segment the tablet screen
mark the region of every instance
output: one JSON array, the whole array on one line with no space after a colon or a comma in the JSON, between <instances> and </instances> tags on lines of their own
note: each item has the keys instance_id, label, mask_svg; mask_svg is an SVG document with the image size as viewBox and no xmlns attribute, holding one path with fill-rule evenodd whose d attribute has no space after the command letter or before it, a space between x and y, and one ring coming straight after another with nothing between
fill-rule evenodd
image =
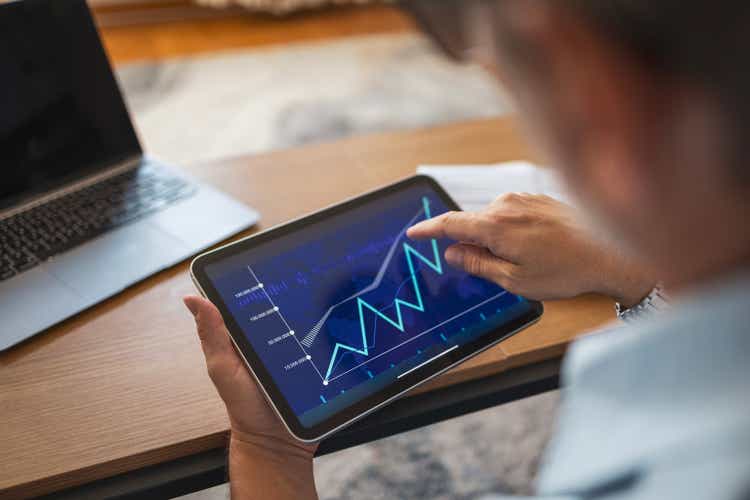
<instances>
[{"instance_id":1,"label":"tablet screen","mask_svg":"<svg viewBox=\"0 0 750 500\"><path fill-rule=\"evenodd\" d=\"M443 252L453 242L445 240L411 241L404 233L417 222L455 208L427 183L416 183L405 189L388 193L288 232L280 231L277 235L219 261L206 264L205 271L229 313L303 427L311 427L396 382L409 373L448 354L529 312L530 303L490 282L469 275L446 264Z\"/></svg>"}]
</instances>

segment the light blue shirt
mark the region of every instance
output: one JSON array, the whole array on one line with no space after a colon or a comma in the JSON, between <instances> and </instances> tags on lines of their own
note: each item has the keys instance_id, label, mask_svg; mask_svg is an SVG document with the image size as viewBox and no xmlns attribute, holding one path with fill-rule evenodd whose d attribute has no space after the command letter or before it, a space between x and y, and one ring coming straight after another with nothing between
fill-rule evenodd
<instances>
[{"instance_id":1,"label":"light blue shirt","mask_svg":"<svg viewBox=\"0 0 750 500\"><path fill-rule=\"evenodd\" d=\"M563 402L556 435L546 453L537 488L540 498L559 499L616 500L750 500L750 279L745 278L707 288L679 302L669 311L640 322L628 324L578 340L568 353L563 370Z\"/></svg>"}]
</instances>

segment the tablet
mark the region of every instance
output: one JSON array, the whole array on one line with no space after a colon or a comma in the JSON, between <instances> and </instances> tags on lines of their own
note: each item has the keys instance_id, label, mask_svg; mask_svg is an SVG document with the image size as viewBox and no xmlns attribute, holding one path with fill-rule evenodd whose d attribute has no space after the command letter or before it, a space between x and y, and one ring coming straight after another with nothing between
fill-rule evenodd
<instances>
[{"instance_id":1,"label":"tablet","mask_svg":"<svg viewBox=\"0 0 750 500\"><path fill-rule=\"evenodd\" d=\"M459 207L432 178L416 176L196 257L191 266L191 276L200 292L219 308L233 341L276 412L292 434L302 441L315 441L351 423L420 384L519 331L542 316L542 304L510 293L493 283L469 275L446 264L443 251L453 242L446 240L411 241L404 233L413 224Z\"/></svg>"}]
</instances>

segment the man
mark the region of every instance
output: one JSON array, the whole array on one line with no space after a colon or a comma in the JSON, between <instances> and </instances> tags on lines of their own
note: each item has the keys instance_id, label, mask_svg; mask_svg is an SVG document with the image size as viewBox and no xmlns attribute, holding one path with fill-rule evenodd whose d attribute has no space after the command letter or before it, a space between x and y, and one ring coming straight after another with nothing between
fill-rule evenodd
<instances>
[{"instance_id":1,"label":"man","mask_svg":"<svg viewBox=\"0 0 750 500\"><path fill-rule=\"evenodd\" d=\"M446 251L446 261L518 292L539 298L564 296L592 290L609 293L628 306L635 306L653 285L644 275L660 277L676 300L670 310L579 341L573 346L564 366L563 406L557 433L543 463L538 489L543 498L608 499L749 499L750 491L750 311L750 170L743 164L750 133L750 73L747 56L750 46L750 2L680 0L422 0L406 2L422 26L453 56L477 58L499 77L513 94L532 138L560 171L594 223L603 244L597 244L568 216L566 208L544 198L515 196L499 200L482 213L451 213L419 224L409 231L410 238L448 237L460 242ZM226 404L233 429L229 457L233 495L249 498L315 498L311 447L291 440L272 414L230 345L219 313L208 302L192 297L185 302L195 315L210 374ZM610 251L614 247L627 250L625 256Z\"/></svg>"}]
</instances>

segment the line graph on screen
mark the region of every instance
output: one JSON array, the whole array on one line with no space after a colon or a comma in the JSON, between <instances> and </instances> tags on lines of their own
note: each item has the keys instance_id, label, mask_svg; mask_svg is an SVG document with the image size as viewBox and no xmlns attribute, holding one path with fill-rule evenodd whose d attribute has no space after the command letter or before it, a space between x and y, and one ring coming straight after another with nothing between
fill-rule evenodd
<instances>
[{"instance_id":1,"label":"line graph on screen","mask_svg":"<svg viewBox=\"0 0 750 500\"><path fill-rule=\"evenodd\" d=\"M367 325L365 319L365 311L369 310L377 317L385 321L401 332L405 332L403 314L403 308L412 309L421 312L425 312L425 306L415 267L415 260L421 261L438 274L443 274L443 269L438 247L437 240L431 239L432 260L422 254L406 241L402 244L409 274L407 280L411 282L416 300L412 302L394 296L393 305L395 312L395 319L389 316L362 298L363 291L343 301L339 305L351 300L356 299L359 324L362 342L362 348L340 342L336 343L330 358L324 379L324 384L330 380L339 352L344 351L352 352L366 356L371 355L368 343ZM429 202L428 198L423 197L423 208L414 218L424 213L426 219L431 218ZM387 258L379 273L380 276L391 259ZM393 252L389 251L389 257L392 257ZM398 243L399 238L393 243Z\"/></svg>"},{"instance_id":2,"label":"line graph on screen","mask_svg":"<svg viewBox=\"0 0 750 500\"><path fill-rule=\"evenodd\" d=\"M425 279L421 272L429 273L440 278L445 272L437 239L431 239L424 243L422 252L404 238L406 231L422 217L426 220L432 217L429 197L422 197L420 209L402 228L392 242L370 284L353 294L330 306L301 339L293 330L270 296L266 295L289 333L301 350L306 361L310 363L324 385L345 375L427 334L507 293L502 291L447 318L418 332L408 332L404 314L408 310L420 313L430 312L421 280ZM396 345L376 346L375 335L379 320L408 337L399 340ZM338 308L347 308L338 313L353 319L344 332L353 336L347 340L334 340L326 326L336 316ZM395 258L398 264L405 264L406 272L399 276L399 284L393 292L383 287L386 275ZM376 292L382 288L388 298L379 300L381 307L376 306L371 298L364 298L370 292ZM347 355L364 356L344 369L338 368ZM254 271L248 266L253 278L261 283ZM321 342L316 342L325 331L329 333ZM402 290L409 292L410 299L403 298ZM367 373L372 379L373 373L368 369ZM441 333L442 340L447 341Z\"/></svg>"}]
</instances>

